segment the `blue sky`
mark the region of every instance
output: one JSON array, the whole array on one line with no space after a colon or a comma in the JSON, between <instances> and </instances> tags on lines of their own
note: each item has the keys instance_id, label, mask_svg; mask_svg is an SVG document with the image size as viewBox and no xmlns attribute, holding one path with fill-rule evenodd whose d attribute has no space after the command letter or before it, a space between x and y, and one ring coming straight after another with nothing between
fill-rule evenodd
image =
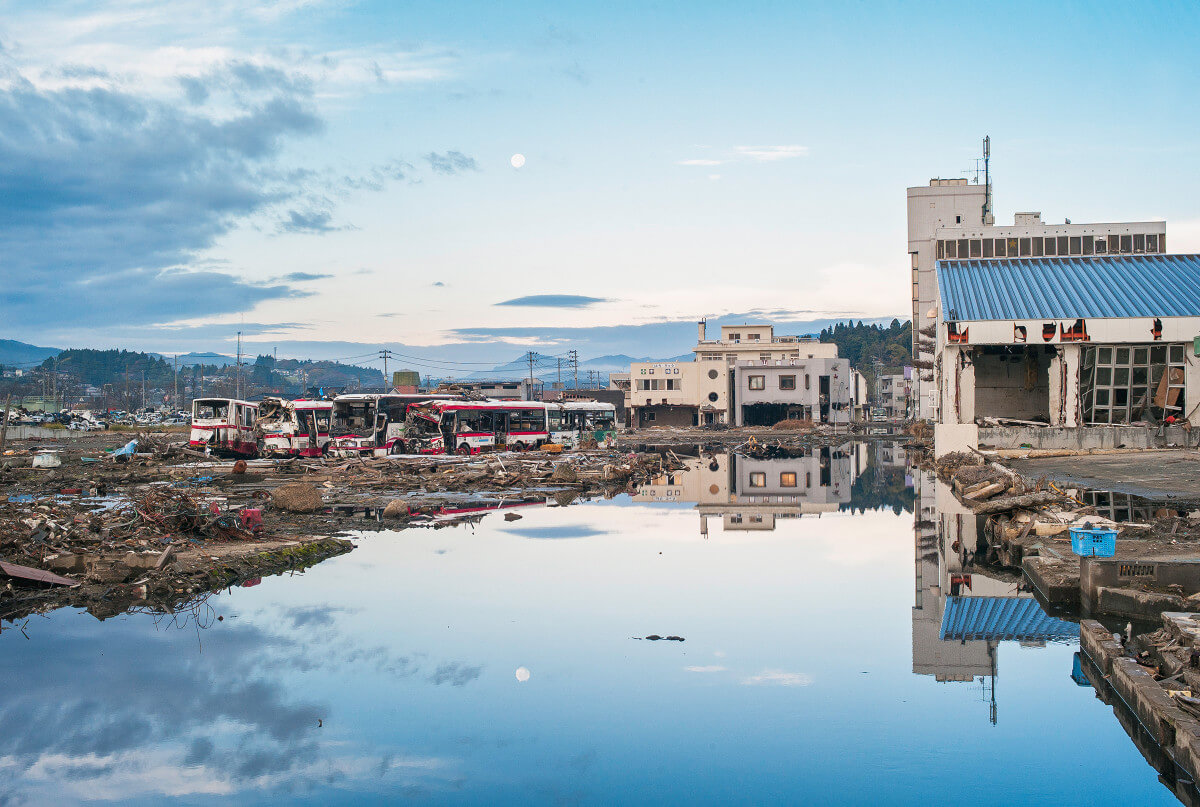
<instances>
[{"instance_id":1,"label":"blue sky","mask_svg":"<svg viewBox=\"0 0 1200 807\"><path fill-rule=\"evenodd\" d=\"M768 310L779 323L903 315L909 307L903 188L971 167L983 134L991 134L998 221L1026 208L1079 221L1166 219L1171 251L1200 250L1195 104L1197 11L1191 4L839 4L416 3L283 0L255 5L219 0L14 3L0 0L0 227L2 336L40 344L229 351L239 326L255 348L333 355L353 344L403 346L417 355L504 360L530 347L554 355L585 341L588 353L618 352L605 334L682 334L642 355L673 355L687 349L695 319Z\"/></svg>"}]
</instances>

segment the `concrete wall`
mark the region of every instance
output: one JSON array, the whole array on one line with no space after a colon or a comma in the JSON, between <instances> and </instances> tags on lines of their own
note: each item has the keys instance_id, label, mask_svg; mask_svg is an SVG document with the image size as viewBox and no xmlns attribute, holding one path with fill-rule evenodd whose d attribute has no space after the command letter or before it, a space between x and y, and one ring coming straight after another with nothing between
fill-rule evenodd
<instances>
[{"instance_id":1,"label":"concrete wall","mask_svg":"<svg viewBox=\"0 0 1200 807\"><path fill-rule=\"evenodd\" d=\"M1171 446L1196 447L1200 440L1200 434L1190 436L1181 426L1171 426L1161 430L1157 427L1124 426L1058 427L1015 426L1011 427L977 427L978 445L999 448L1018 448L1026 444L1035 449L1060 449L1079 450L1104 449L1122 447L1135 449Z\"/></svg>"},{"instance_id":2,"label":"concrete wall","mask_svg":"<svg viewBox=\"0 0 1200 807\"><path fill-rule=\"evenodd\" d=\"M1004 417L1029 420L1048 417L1050 396L1049 372L1052 356L1037 348L1007 355L992 355L976 350L973 356L975 392L975 417ZM1032 389L1028 389L1028 374L1032 365L1034 376Z\"/></svg>"},{"instance_id":3,"label":"concrete wall","mask_svg":"<svg viewBox=\"0 0 1200 807\"><path fill-rule=\"evenodd\" d=\"M635 406L632 411L632 428L673 427L687 427L695 425L697 412L695 407L680 405L653 405L649 406ZM653 420L648 419L652 413Z\"/></svg>"}]
</instances>

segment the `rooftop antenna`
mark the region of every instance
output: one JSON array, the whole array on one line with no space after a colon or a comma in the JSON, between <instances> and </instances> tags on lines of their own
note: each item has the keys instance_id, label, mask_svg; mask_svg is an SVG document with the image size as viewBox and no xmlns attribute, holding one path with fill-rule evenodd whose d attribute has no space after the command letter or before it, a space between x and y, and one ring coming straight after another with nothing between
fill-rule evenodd
<instances>
[{"instance_id":1,"label":"rooftop antenna","mask_svg":"<svg viewBox=\"0 0 1200 807\"><path fill-rule=\"evenodd\" d=\"M990 224L993 220L992 211L990 177L990 136L985 136L983 140L982 158L984 167L985 198L982 208L982 224L986 226Z\"/></svg>"}]
</instances>

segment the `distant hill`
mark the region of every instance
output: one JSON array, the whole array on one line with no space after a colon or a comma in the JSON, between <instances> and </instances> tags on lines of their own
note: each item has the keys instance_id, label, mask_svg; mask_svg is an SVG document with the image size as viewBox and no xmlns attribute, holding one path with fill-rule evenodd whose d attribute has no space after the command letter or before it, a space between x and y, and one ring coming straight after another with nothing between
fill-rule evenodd
<instances>
[{"instance_id":1,"label":"distant hill","mask_svg":"<svg viewBox=\"0 0 1200 807\"><path fill-rule=\"evenodd\" d=\"M46 347L41 347L13 340L0 339L0 365L29 367L39 364L44 360L60 354L62 349Z\"/></svg>"}]
</instances>

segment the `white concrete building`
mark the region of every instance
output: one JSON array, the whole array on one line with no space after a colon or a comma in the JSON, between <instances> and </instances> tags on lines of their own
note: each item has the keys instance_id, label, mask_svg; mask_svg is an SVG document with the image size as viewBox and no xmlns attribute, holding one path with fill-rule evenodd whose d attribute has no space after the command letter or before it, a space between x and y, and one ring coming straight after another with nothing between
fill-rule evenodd
<instances>
[{"instance_id":1,"label":"white concrete building","mask_svg":"<svg viewBox=\"0 0 1200 807\"><path fill-rule=\"evenodd\" d=\"M631 427L677 426L731 424L736 421L734 397L734 367L739 364L772 364L824 359L837 360L837 345L823 342L814 336L776 336L772 324L722 326L718 339L708 339L706 321L700 323L694 361L638 362L630 366L628 407ZM863 395L853 393L860 385L851 381L852 399L859 402ZM618 389L623 380L616 373Z\"/></svg>"},{"instance_id":2,"label":"white concrete building","mask_svg":"<svg viewBox=\"0 0 1200 807\"><path fill-rule=\"evenodd\" d=\"M733 392L736 425L771 425L787 419L811 420L820 423L849 424L859 403L857 378L846 359L830 358L791 359L770 361L764 360L738 362L733 368Z\"/></svg>"},{"instance_id":3,"label":"white concrete building","mask_svg":"<svg viewBox=\"0 0 1200 807\"><path fill-rule=\"evenodd\" d=\"M932 179L928 185L907 188L908 246L912 276L913 353L916 367L912 388L917 417L937 419L938 396L933 377L934 337L921 333L937 323L938 288L935 267L937 261L960 259L987 260L1011 258L1082 257L1165 253L1166 227L1163 221L1079 224L1043 222L1039 212L1016 213L1013 226L995 226L990 185L970 184L966 178Z\"/></svg>"}]
</instances>

